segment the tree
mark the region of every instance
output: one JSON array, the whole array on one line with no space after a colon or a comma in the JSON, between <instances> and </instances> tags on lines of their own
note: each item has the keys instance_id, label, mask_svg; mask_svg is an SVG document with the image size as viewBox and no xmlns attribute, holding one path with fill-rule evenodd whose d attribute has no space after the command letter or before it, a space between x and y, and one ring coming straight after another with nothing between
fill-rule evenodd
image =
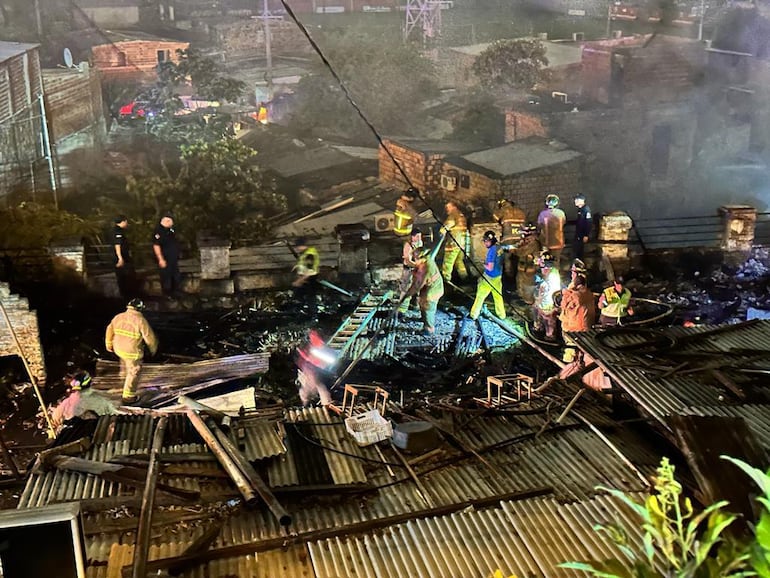
<instances>
[{"instance_id":1,"label":"tree","mask_svg":"<svg viewBox=\"0 0 770 578\"><path fill-rule=\"evenodd\" d=\"M514 89L529 90L547 78L547 67L549 62L546 56L546 46L539 40L519 39L517 40L499 40L495 42L480 54L474 63L472 69L478 78L483 87L496 91Z\"/></svg>"},{"instance_id":2,"label":"tree","mask_svg":"<svg viewBox=\"0 0 770 578\"><path fill-rule=\"evenodd\" d=\"M128 178L127 191L134 196L144 215L149 219L165 210L172 209L184 231L207 231L230 239L252 241L261 240L270 229L269 219L286 208L286 199L275 192L274 184L253 161L257 153L240 142L230 139L211 142L201 142L181 146L180 166L174 175L169 169L156 174Z\"/></svg>"},{"instance_id":3,"label":"tree","mask_svg":"<svg viewBox=\"0 0 770 578\"><path fill-rule=\"evenodd\" d=\"M420 103L437 95L437 88L434 65L414 48L397 42L380 40L354 33L348 33L331 35L324 47L325 54L348 89L357 105L380 132L405 134L410 132L419 118ZM316 130L347 136L360 141L369 141L372 136L328 70L320 64L314 74L303 78L298 85L298 106L291 123L301 130Z\"/></svg>"},{"instance_id":4,"label":"tree","mask_svg":"<svg viewBox=\"0 0 770 578\"><path fill-rule=\"evenodd\" d=\"M238 100L245 90L245 84L241 81L222 75L214 62L193 49L176 51L180 57L178 63L168 60L158 64L158 80L140 96L156 114L147 121L147 131L161 141L188 144L203 140L210 141L222 139L227 133L228 115L217 114L216 109L205 118L199 114L188 115L185 119L175 115L183 106L179 96L178 87L190 81L195 89L196 95L207 100L232 102Z\"/></svg>"}]
</instances>

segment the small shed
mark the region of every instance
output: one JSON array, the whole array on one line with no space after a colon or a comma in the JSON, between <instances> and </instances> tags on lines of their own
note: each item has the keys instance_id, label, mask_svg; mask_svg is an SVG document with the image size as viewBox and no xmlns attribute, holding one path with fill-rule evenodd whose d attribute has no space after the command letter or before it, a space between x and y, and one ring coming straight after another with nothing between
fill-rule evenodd
<instances>
[{"instance_id":1,"label":"small shed","mask_svg":"<svg viewBox=\"0 0 770 578\"><path fill-rule=\"evenodd\" d=\"M473 205L487 205L501 198L511 199L526 212L529 218L534 219L543 206L544 199L547 194L554 193L570 196L580 192L582 176L582 154L560 142L537 137L512 142L502 146L455 157L447 157L443 162L441 170L442 189L465 203Z\"/></svg>"}]
</instances>

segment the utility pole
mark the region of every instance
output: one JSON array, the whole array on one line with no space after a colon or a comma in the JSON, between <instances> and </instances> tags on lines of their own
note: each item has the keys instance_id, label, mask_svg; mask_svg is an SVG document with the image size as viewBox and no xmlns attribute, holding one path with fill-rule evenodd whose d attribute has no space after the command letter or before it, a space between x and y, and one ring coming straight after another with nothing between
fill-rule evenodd
<instances>
[{"instance_id":1,"label":"utility pole","mask_svg":"<svg viewBox=\"0 0 770 578\"><path fill-rule=\"evenodd\" d=\"M263 0L263 22L265 42L265 50L267 71L265 77L267 85L268 96L272 99L272 52L271 41L270 18L270 14L268 4L268 0Z\"/></svg>"},{"instance_id":2,"label":"utility pole","mask_svg":"<svg viewBox=\"0 0 770 578\"><path fill-rule=\"evenodd\" d=\"M43 37L43 32L41 15L40 6L40 0L34 0L34 6L36 25L37 36L39 41L42 41Z\"/></svg>"},{"instance_id":3,"label":"utility pole","mask_svg":"<svg viewBox=\"0 0 770 578\"><path fill-rule=\"evenodd\" d=\"M705 18L705 0L701 0L700 3L699 27L698 30L698 40L701 41L703 40L704 16Z\"/></svg>"},{"instance_id":4,"label":"utility pole","mask_svg":"<svg viewBox=\"0 0 770 578\"><path fill-rule=\"evenodd\" d=\"M404 42L408 42L415 28L421 30L423 46L427 47L429 40L437 38L441 35L441 11L444 4L448 4L439 0L407 0L405 11Z\"/></svg>"}]
</instances>

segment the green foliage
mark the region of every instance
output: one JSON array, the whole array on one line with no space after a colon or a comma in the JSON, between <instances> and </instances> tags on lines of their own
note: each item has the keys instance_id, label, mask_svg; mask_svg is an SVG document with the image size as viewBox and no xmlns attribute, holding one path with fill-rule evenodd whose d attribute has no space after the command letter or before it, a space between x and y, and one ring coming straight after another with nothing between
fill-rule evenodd
<instances>
[{"instance_id":1,"label":"green foliage","mask_svg":"<svg viewBox=\"0 0 770 578\"><path fill-rule=\"evenodd\" d=\"M100 232L100 223L95 223L69 212L56 209L53 205L29 202L25 202L18 205L0 211L0 221L3 225L0 229L0 246L4 249L11 249L18 248L22 249L47 247L53 241L71 238L82 239L95 239Z\"/></svg>"},{"instance_id":2,"label":"green foliage","mask_svg":"<svg viewBox=\"0 0 770 578\"><path fill-rule=\"evenodd\" d=\"M750 554L751 566L758 576L765 578L770 578L770 473L765 473L740 460L726 456L721 456L721 458L731 462L737 466L753 480L761 490L762 495L756 499L762 506L762 511L755 529L755 539L750 546Z\"/></svg>"},{"instance_id":3,"label":"green foliage","mask_svg":"<svg viewBox=\"0 0 770 578\"><path fill-rule=\"evenodd\" d=\"M516 40L498 40L481 53L473 64L473 71L479 79L483 87L493 90L507 90L512 89L529 90L547 78L547 70L548 60L546 56L546 46L538 40L518 39Z\"/></svg>"},{"instance_id":4,"label":"green foliage","mask_svg":"<svg viewBox=\"0 0 770 578\"><path fill-rule=\"evenodd\" d=\"M396 42L386 42L356 33L331 34L322 45L327 57L350 92L355 102L378 130L388 133L409 134L418 120L420 103L438 95L434 64L421 55L416 48ZM297 110L291 119L294 126L301 130L314 130L351 137L361 142L371 139L371 134L348 101L330 72L319 63L315 73L302 79L297 90L299 97Z\"/></svg>"},{"instance_id":5,"label":"green foliage","mask_svg":"<svg viewBox=\"0 0 770 578\"><path fill-rule=\"evenodd\" d=\"M245 83L222 75L217 64L194 49L177 51L180 58L178 63L169 60L158 64L158 80L139 97L161 112L147 122L147 132L162 141L183 144L191 144L198 141L212 141L220 139L226 135L229 117L215 112L206 116L196 113L180 117L175 114L184 107L179 97L178 87L191 80L197 97L213 101L233 102L238 100L245 91Z\"/></svg>"},{"instance_id":6,"label":"green foliage","mask_svg":"<svg viewBox=\"0 0 770 578\"><path fill-rule=\"evenodd\" d=\"M144 212L157 216L163 210L173 210L180 230L184 232L208 231L226 238L253 241L262 240L269 230L269 219L286 208L285 198L275 193L274 185L253 162L257 152L234 140L222 140L214 142L200 142L182 147L179 170L174 176L170 172L129 178L127 188Z\"/></svg>"},{"instance_id":7,"label":"green foliage","mask_svg":"<svg viewBox=\"0 0 770 578\"><path fill-rule=\"evenodd\" d=\"M645 578L662 575L680 578L709 578L752 575L747 569L749 555L745 548L728 535L722 535L737 517L724 511L727 502L719 501L696 514L689 498L682 497L682 486L674 477L674 468L665 457L661 462L655 482L655 492L640 503L618 490L602 488L625 503L639 517L644 534L642 545L632 543L620 522L597 525L595 530L606 535L618 548L625 558L607 560L600 562L569 562L560 566L584 571L601 578Z\"/></svg>"}]
</instances>

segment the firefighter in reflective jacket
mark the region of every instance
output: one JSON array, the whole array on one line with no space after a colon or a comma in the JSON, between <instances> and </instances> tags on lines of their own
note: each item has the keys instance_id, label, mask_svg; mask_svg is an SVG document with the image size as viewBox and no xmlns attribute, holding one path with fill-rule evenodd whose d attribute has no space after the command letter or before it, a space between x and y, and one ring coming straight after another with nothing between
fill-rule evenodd
<instances>
[{"instance_id":1,"label":"firefighter in reflective jacket","mask_svg":"<svg viewBox=\"0 0 770 578\"><path fill-rule=\"evenodd\" d=\"M634 315L634 310L630 305L631 293L629 289L624 286L624 279L619 276L614 279L613 285L604 290L599 299L598 305L601 311L599 323L603 326L607 326L622 325L626 317Z\"/></svg>"},{"instance_id":2,"label":"firefighter in reflective jacket","mask_svg":"<svg viewBox=\"0 0 770 578\"><path fill-rule=\"evenodd\" d=\"M527 304L532 305L535 299L536 275L538 268L537 260L541 250L541 246L537 234L537 227L532 224L528 224L521 227L520 234L521 239L515 247L515 251L518 257L518 261L516 281L516 291L520 298Z\"/></svg>"},{"instance_id":3,"label":"firefighter in reflective jacket","mask_svg":"<svg viewBox=\"0 0 770 578\"><path fill-rule=\"evenodd\" d=\"M116 353L121 362L121 372L125 377L122 399L124 405L135 403L137 399L137 387L143 359L145 344L153 356L157 352L158 340L153 330L141 312L144 308L144 303L139 299L132 299L128 304L126 311L115 316L107 328L105 338L105 344L107 351Z\"/></svg>"},{"instance_id":4,"label":"firefighter in reflective jacket","mask_svg":"<svg viewBox=\"0 0 770 578\"><path fill-rule=\"evenodd\" d=\"M298 257L293 269L297 275L292 283L294 298L305 312L312 315L317 312L318 304L318 293L319 289L318 278L320 270L320 255L318 249L309 245L306 239L302 237L296 240L293 253Z\"/></svg>"},{"instance_id":5,"label":"firefighter in reflective jacket","mask_svg":"<svg viewBox=\"0 0 770 578\"><path fill-rule=\"evenodd\" d=\"M514 245L519 239L520 231L526 220L526 215L523 210L516 206L513 202L506 199L500 199L497 204L497 208L493 214L493 218L500 223L502 231L501 240L501 245ZM509 280L512 285L516 277L517 267L517 254L513 251L506 251L503 260L503 280L507 290L508 288L506 284Z\"/></svg>"},{"instance_id":6,"label":"firefighter in reflective jacket","mask_svg":"<svg viewBox=\"0 0 770 578\"><path fill-rule=\"evenodd\" d=\"M444 292L443 278L439 269L428 249L423 249L419 255L413 275L413 281L406 295L407 299L413 295L418 295L419 304L423 323L423 333L432 335L435 331L435 319L438 303Z\"/></svg>"},{"instance_id":7,"label":"firefighter in reflective jacket","mask_svg":"<svg viewBox=\"0 0 770 578\"><path fill-rule=\"evenodd\" d=\"M454 269L456 270L461 280L466 281L468 274L464 261L464 257L469 251L469 244L467 220L455 202L449 200L445 206L447 215L444 226L441 230L442 235L448 233L445 244L442 271L443 278L447 281L451 281Z\"/></svg>"},{"instance_id":8,"label":"firefighter in reflective jacket","mask_svg":"<svg viewBox=\"0 0 770 578\"><path fill-rule=\"evenodd\" d=\"M410 235L417 213L414 204L419 194L418 190L414 187L410 187L404 191L396 202L396 209L394 212L394 233L399 236Z\"/></svg>"}]
</instances>

